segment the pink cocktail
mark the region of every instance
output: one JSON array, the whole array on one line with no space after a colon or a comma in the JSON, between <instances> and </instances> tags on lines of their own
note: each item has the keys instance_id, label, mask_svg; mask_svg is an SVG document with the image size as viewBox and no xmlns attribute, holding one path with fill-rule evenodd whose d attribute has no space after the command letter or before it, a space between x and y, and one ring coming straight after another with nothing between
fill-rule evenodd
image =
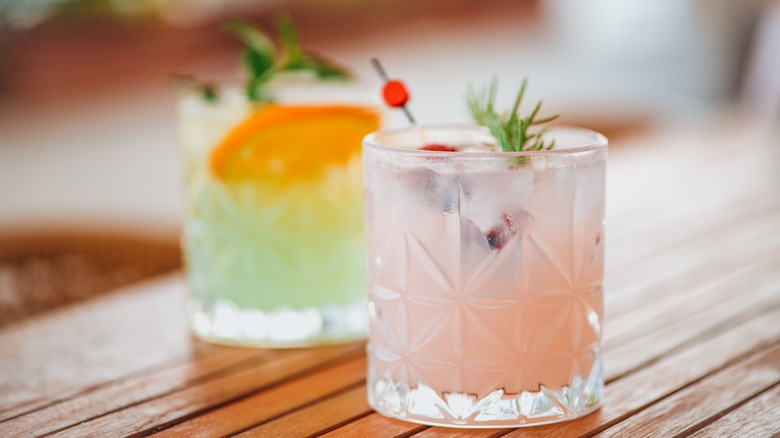
<instances>
[{"instance_id":1,"label":"pink cocktail","mask_svg":"<svg viewBox=\"0 0 780 438\"><path fill-rule=\"evenodd\" d=\"M579 417L598 408L603 389L601 354L603 295L602 291L606 139L593 131L557 128L544 135L556 140L553 150L530 152L492 152L490 135L475 126L443 126L379 132L366 137L363 150L366 209L369 316L370 320L368 390L370 405L382 414L420 423L466 427L508 427L554 422ZM460 152L419 151L425 144L447 145Z\"/></svg>"}]
</instances>

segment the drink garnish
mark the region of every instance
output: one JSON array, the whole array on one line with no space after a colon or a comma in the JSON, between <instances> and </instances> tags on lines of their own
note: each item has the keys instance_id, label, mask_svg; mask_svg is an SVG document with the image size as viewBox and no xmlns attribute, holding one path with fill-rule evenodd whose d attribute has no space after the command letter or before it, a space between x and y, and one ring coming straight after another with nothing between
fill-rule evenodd
<instances>
[{"instance_id":1,"label":"drink garnish","mask_svg":"<svg viewBox=\"0 0 780 438\"><path fill-rule=\"evenodd\" d=\"M374 110L360 106L340 105L277 105L266 86L276 77L286 73L301 72L310 74L320 80L352 78L347 71L322 57L301 48L293 23L288 17L283 16L276 20L280 43L279 51L270 38L246 22L231 21L225 29L239 36L244 42L243 63L247 72L246 95L249 100L263 103L253 107L250 115L232 129L212 150L209 157L209 167L212 175L224 182L271 181L285 185L301 180L310 180L321 177L329 166L345 166L360 150L361 140L366 134L379 128L379 116ZM172 80L198 93L208 102L217 102L219 98L216 85L185 75L176 75Z\"/></svg>"},{"instance_id":2,"label":"drink garnish","mask_svg":"<svg viewBox=\"0 0 780 438\"><path fill-rule=\"evenodd\" d=\"M547 128L542 129L529 134L529 127L539 125L557 119L558 114L537 119L537 115L542 104L541 99L528 116L522 118L517 114L527 85L527 78L524 78L513 107L509 113L503 115L496 112L494 107L498 83L497 79L493 78L488 88L477 91L470 85L465 98L470 114L477 124L487 127L504 152L540 151L552 149L555 143L554 139L547 143L542 138Z\"/></svg>"},{"instance_id":3,"label":"drink garnish","mask_svg":"<svg viewBox=\"0 0 780 438\"><path fill-rule=\"evenodd\" d=\"M251 101L272 102L274 97L264 88L268 83L280 74L296 72L307 72L322 80L338 80L353 79L347 70L316 53L305 51L300 46L295 28L291 19L286 16L281 16L276 21L281 47L281 53L277 55L277 50L271 39L247 22L235 20L227 23L225 30L237 35L245 44L243 55L243 63L247 75L245 87L247 98ZM171 80L171 84L194 91L208 102L215 103L220 99L216 84L199 80L190 75L182 74L173 74Z\"/></svg>"},{"instance_id":4,"label":"drink garnish","mask_svg":"<svg viewBox=\"0 0 780 438\"><path fill-rule=\"evenodd\" d=\"M409 93L405 85L402 81L395 79L390 79L377 58L372 58L371 61L377 72L384 82L382 93L384 100L389 106L402 109L405 115L411 124L414 130L421 139L424 146L420 147L419 150L433 151L458 152L458 148L439 144L429 144L422 129L420 129L411 113L406 105L409 100Z\"/></svg>"},{"instance_id":5,"label":"drink garnish","mask_svg":"<svg viewBox=\"0 0 780 438\"><path fill-rule=\"evenodd\" d=\"M541 99L528 116L521 118L518 112L528 81L524 78L513 107L509 113L503 115L496 112L495 107L495 101L498 83L497 78L492 78L489 88L477 91L470 85L465 98L471 116L477 124L487 127L503 152L515 152L549 150L553 148L555 143L554 139L547 142L542 138L549 128L540 129L530 133L528 128L555 120L559 115L554 115L537 119L537 115L542 105ZM371 62L384 82L382 93L385 101L390 107L401 108L413 127L417 128L415 120L406 106L409 99L409 94L405 85L399 80L389 78L378 59L372 57ZM449 146L436 144L427 144L419 150L457 152L457 148ZM422 132L418 127L417 131L424 140Z\"/></svg>"},{"instance_id":6,"label":"drink garnish","mask_svg":"<svg viewBox=\"0 0 780 438\"><path fill-rule=\"evenodd\" d=\"M170 82L174 87L178 87L188 89L200 94L201 97L208 102L215 103L219 100L219 94L216 85L212 83L203 81L200 80L191 75L186 74L174 73L170 78Z\"/></svg>"},{"instance_id":7,"label":"drink garnish","mask_svg":"<svg viewBox=\"0 0 780 438\"><path fill-rule=\"evenodd\" d=\"M457 152L460 150L456 148L451 146L450 146L439 144L429 144L419 148L420 150L433 151L453 152Z\"/></svg>"},{"instance_id":8,"label":"drink garnish","mask_svg":"<svg viewBox=\"0 0 780 438\"><path fill-rule=\"evenodd\" d=\"M362 138L379 127L379 115L371 109L344 105L314 106L287 106L268 104L259 109L230 132L214 150L210 158L210 170L219 179L230 182L247 181L274 181L284 184L321 177L329 165L346 166L350 159L359 152Z\"/></svg>"},{"instance_id":9,"label":"drink garnish","mask_svg":"<svg viewBox=\"0 0 780 438\"><path fill-rule=\"evenodd\" d=\"M383 96L387 105L397 108L401 108L409 121L414 126L416 126L416 122L414 118L411 114L406 105L409 99L409 94L404 84L399 80L389 78L384 69L377 58L372 58L371 61L374 67L384 82L383 89Z\"/></svg>"},{"instance_id":10,"label":"drink garnish","mask_svg":"<svg viewBox=\"0 0 780 438\"><path fill-rule=\"evenodd\" d=\"M511 237L517 234L518 231L515 225L514 219L512 215L505 212L502 216L502 221L498 224L494 226L484 234L490 248L494 250L501 250Z\"/></svg>"},{"instance_id":11,"label":"drink garnish","mask_svg":"<svg viewBox=\"0 0 780 438\"><path fill-rule=\"evenodd\" d=\"M402 82L398 80L388 80L383 87L383 96L385 100L390 106L397 107L404 107L409 98L408 92Z\"/></svg>"},{"instance_id":12,"label":"drink garnish","mask_svg":"<svg viewBox=\"0 0 780 438\"><path fill-rule=\"evenodd\" d=\"M242 21L232 21L227 24L225 29L241 38L245 44L243 56L244 66L247 74L246 95L251 101L273 101L273 97L268 93L265 87L273 78L282 73L297 72L309 72L319 79L351 79L348 71L319 55L311 52L304 51L300 46L295 28L290 18L282 15L276 22L281 44L281 54L277 56L277 51L271 39L250 24Z\"/></svg>"}]
</instances>

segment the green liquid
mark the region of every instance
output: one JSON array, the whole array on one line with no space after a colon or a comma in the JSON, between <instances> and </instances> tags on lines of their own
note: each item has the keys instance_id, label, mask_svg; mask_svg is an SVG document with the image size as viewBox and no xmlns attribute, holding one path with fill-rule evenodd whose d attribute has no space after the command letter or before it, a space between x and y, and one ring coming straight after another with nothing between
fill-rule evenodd
<instances>
[{"instance_id":1,"label":"green liquid","mask_svg":"<svg viewBox=\"0 0 780 438\"><path fill-rule=\"evenodd\" d=\"M213 177L204 169L190 174L187 183L189 201L184 242L186 269L192 296L208 306L219 300L229 300L242 309L255 309L269 312L284 306L296 309L329 305L344 305L364 298L366 281L364 253L363 200L362 185L359 176L359 159L349 165L358 169L333 169L323 180L301 181L286 186L262 182L225 183Z\"/></svg>"}]
</instances>

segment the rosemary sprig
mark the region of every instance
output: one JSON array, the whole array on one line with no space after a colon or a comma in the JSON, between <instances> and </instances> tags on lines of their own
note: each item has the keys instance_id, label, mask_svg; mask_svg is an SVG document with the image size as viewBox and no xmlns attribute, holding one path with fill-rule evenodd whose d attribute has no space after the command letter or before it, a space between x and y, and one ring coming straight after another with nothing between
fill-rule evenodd
<instances>
[{"instance_id":1,"label":"rosemary sprig","mask_svg":"<svg viewBox=\"0 0 780 438\"><path fill-rule=\"evenodd\" d=\"M509 113L501 115L495 111L495 101L498 84L497 80L494 76L488 88L476 90L470 85L465 98L469 112L476 123L487 127L504 152L540 151L552 149L555 143L554 139L547 143L543 140L543 135L548 129L544 128L534 133L529 133L529 127L556 120L558 114L537 119L537 115L543 102L539 101L529 116L521 117L517 114L527 85L527 78L524 78L513 107Z\"/></svg>"},{"instance_id":2,"label":"rosemary sprig","mask_svg":"<svg viewBox=\"0 0 780 438\"><path fill-rule=\"evenodd\" d=\"M254 101L269 101L274 99L266 92L265 87L273 77L280 73L299 71L308 71L312 73L319 79L348 79L352 76L343 68L316 54L302 50L298 40L297 33L293 24L289 17L283 16L278 19L276 23L281 43L281 54L277 56L277 51L271 39L248 23L241 21L233 21L228 23L225 29L241 38L245 44L243 58L247 75L246 90L247 97Z\"/></svg>"}]
</instances>

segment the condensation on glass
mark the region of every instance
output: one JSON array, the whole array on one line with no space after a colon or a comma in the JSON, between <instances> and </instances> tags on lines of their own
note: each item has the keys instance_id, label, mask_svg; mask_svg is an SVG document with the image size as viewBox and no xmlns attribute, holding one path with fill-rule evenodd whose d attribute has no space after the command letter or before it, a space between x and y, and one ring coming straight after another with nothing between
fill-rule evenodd
<instances>
[{"instance_id":1,"label":"condensation on glass","mask_svg":"<svg viewBox=\"0 0 780 438\"><path fill-rule=\"evenodd\" d=\"M484 130L469 126L445 126L411 130L387 131L372 134L363 141L364 181L366 195L367 259L369 286L368 398L371 406L384 415L426 424L460 427L506 427L558 422L588 414L600 405L603 393L602 348L605 168L607 141L603 136L588 130L556 128L545 135L556 139L556 147L551 151L520 153L493 153L484 145L490 141ZM464 153L417 151L423 144L457 145Z\"/></svg>"}]
</instances>

